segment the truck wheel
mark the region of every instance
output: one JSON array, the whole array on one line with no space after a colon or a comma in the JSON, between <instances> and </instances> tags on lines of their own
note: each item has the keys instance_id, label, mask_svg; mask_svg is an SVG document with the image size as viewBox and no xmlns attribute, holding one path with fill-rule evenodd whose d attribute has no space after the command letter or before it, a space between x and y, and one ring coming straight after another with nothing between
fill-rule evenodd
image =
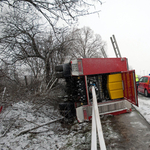
<instances>
[{"instance_id":1,"label":"truck wheel","mask_svg":"<svg viewBox=\"0 0 150 150\"><path fill-rule=\"evenodd\" d=\"M74 103L70 102L61 102L63 103L59 103L59 110L62 115L66 118L71 118L75 116L75 110Z\"/></svg>"},{"instance_id":2,"label":"truck wheel","mask_svg":"<svg viewBox=\"0 0 150 150\"><path fill-rule=\"evenodd\" d=\"M63 78L64 77L62 72L57 72L56 74L56 78Z\"/></svg>"},{"instance_id":3,"label":"truck wheel","mask_svg":"<svg viewBox=\"0 0 150 150\"><path fill-rule=\"evenodd\" d=\"M148 92L145 88L144 94L147 98L148 96Z\"/></svg>"},{"instance_id":4,"label":"truck wheel","mask_svg":"<svg viewBox=\"0 0 150 150\"><path fill-rule=\"evenodd\" d=\"M57 65L59 66L55 66L55 71L61 72L62 70L63 72L63 65Z\"/></svg>"}]
</instances>

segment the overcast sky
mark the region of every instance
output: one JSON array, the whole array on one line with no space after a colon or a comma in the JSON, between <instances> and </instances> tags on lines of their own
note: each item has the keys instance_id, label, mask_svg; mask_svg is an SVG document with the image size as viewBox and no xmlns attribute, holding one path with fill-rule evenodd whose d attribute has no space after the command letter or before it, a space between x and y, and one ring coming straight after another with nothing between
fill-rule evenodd
<instances>
[{"instance_id":1,"label":"overcast sky","mask_svg":"<svg viewBox=\"0 0 150 150\"><path fill-rule=\"evenodd\" d=\"M103 40L107 42L107 53L109 57L115 57L115 55L110 39L110 37L114 34L116 38L122 57L126 57L128 58L129 66L131 66L133 70L134 68L136 72L136 73L140 75L146 75L150 74L150 0L105 0L101 7L100 6L101 11L98 18L98 15L94 15L82 18L81 17L80 23L80 27L87 26L89 26L94 32L99 34L101 35Z\"/></svg>"}]
</instances>

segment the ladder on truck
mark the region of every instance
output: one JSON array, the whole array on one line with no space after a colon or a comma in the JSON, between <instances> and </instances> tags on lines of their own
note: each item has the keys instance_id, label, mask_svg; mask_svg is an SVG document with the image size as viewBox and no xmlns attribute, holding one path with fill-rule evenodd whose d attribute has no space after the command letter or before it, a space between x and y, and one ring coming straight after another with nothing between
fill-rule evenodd
<instances>
[{"instance_id":1,"label":"ladder on truck","mask_svg":"<svg viewBox=\"0 0 150 150\"><path fill-rule=\"evenodd\" d=\"M117 58L121 58L121 54L116 40L115 35L112 35L112 37L110 37L111 42L116 56ZM102 53L104 58L107 58L107 55L104 49L104 47L102 47L101 50Z\"/></svg>"},{"instance_id":2,"label":"ladder on truck","mask_svg":"<svg viewBox=\"0 0 150 150\"><path fill-rule=\"evenodd\" d=\"M120 57L121 59L121 55L118 45L116 39L114 35L111 36L113 37L110 37L112 45L113 45L113 48L115 52L117 58L119 58Z\"/></svg>"},{"instance_id":3,"label":"ladder on truck","mask_svg":"<svg viewBox=\"0 0 150 150\"><path fill-rule=\"evenodd\" d=\"M104 49L104 47L101 48L102 55L103 53L104 58L107 58L107 55Z\"/></svg>"}]
</instances>

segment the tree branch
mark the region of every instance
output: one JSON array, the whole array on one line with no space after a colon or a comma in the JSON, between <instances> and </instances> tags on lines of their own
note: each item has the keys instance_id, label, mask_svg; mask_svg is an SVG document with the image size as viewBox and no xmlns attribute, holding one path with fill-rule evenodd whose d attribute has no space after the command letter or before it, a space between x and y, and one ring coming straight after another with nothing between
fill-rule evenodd
<instances>
[{"instance_id":1,"label":"tree branch","mask_svg":"<svg viewBox=\"0 0 150 150\"><path fill-rule=\"evenodd\" d=\"M56 119L44 124L36 126L36 127L29 129L25 130L21 132L16 136L19 136L25 134L31 131L39 128L53 123L63 119L63 116L62 118Z\"/></svg>"}]
</instances>

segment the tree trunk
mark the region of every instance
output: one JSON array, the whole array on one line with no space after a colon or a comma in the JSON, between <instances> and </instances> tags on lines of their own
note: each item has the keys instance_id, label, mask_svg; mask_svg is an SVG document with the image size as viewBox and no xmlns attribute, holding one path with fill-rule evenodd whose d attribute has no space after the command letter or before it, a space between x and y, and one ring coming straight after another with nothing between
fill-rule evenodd
<instances>
[{"instance_id":1,"label":"tree trunk","mask_svg":"<svg viewBox=\"0 0 150 150\"><path fill-rule=\"evenodd\" d=\"M45 64L46 77L46 84L48 84L50 79L50 63L48 59Z\"/></svg>"},{"instance_id":2,"label":"tree trunk","mask_svg":"<svg viewBox=\"0 0 150 150\"><path fill-rule=\"evenodd\" d=\"M24 76L26 86L28 86L27 78L28 77Z\"/></svg>"}]
</instances>

